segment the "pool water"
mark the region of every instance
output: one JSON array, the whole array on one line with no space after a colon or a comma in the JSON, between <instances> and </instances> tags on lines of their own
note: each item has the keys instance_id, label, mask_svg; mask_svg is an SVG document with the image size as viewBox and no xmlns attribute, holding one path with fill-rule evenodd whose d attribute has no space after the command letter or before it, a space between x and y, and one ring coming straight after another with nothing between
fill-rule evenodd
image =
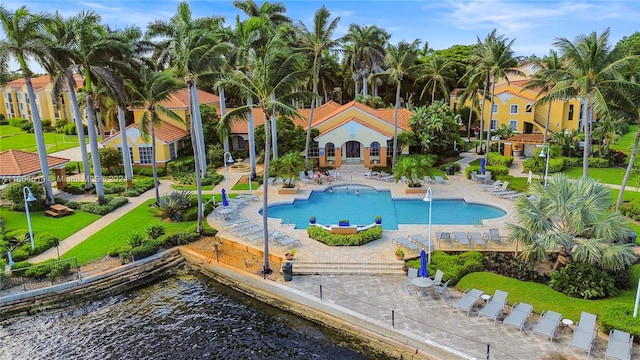
<instances>
[{"instance_id":1,"label":"pool water","mask_svg":"<svg viewBox=\"0 0 640 360\"><path fill-rule=\"evenodd\" d=\"M393 200L389 191L379 191L365 186L335 187L332 191L312 191L308 200L296 200L291 204L280 204L268 206L268 216L272 218L281 218L285 224L294 224L299 229L307 229L309 216L316 216L317 223L326 225L337 224L339 219L349 219L351 225L367 225L373 223L376 216L382 216L382 227L389 230L397 230L399 224L428 224L429 212L429 203L420 199L399 199ZM481 224L481 220L498 218L506 215L504 211L494 206L470 203L460 199L443 200L435 199L432 205L432 225L468 225Z\"/></svg>"}]
</instances>

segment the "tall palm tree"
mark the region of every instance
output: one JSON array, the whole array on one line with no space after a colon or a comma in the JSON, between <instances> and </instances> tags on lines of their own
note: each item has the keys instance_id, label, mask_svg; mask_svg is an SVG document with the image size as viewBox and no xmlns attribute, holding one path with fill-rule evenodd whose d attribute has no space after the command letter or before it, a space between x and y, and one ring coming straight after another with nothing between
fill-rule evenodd
<instances>
[{"instance_id":1,"label":"tall palm tree","mask_svg":"<svg viewBox=\"0 0 640 360\"><path fill-rule=\"evenodd\" d=\"M355 24L351 24L347 33L341 40L344 44L343 49L345 53L344 62L349 68L354 76L355 81L357 77L363 81L363 96L368 96L368 87L369 75L373 73L374 68L383 62L385 55L385 48L390 36L385 30L375 26L362 26Z\"/></svg>"},{"instance_id":2,"label":"tall palm tree","mask_svg":"<svg viewBox=\"0 0 640 360\"><path fill-rule=\"evenodd\" d=\"M480 106L479 98L482 86L482 79L478 78L475 78L475 81L471 81L467 82L467 86L460 91L460 104L465 104L470 101L468 118L467 131L467 140L470 141L471 128L471 124L474 111Z\"/></svg>"},{"instance_id":3,"label":"tall palm tree","mask_svg":"<svg viewBox=\"0 0 640 360\"><path fill-rule=\"evenodd\" d=\"M327 50L332 49L339 45L339 40L332 38L340 20L339 16L330 21L331 14L324 5L314 14L313 29L309 30L304 23L300 22L296 28L299 38L299 49L307 55L311 59L312 81L312 90L315 96L311 101L310 113L308 121L308 125L305 146L305 168L309 169L309 158L308 156L310 147L312 122L317 100L319 96L318 91L318 85L320 81L320 73L322 66L322 59L323 55L327 54Z\"/></svg>"},{"instance_id":4,"label":"tall palm tree","mask_svg":"<svg viewBox=\"0 0 640 360\"><path fill-rule=\"evenodd\" d=\"M285 15L286 13L286 6L282 3L278 2L274 3L264 2L259 6L252 0L233 0L233 6L242 11L250 17L256 17L265 19L275 27L291 23L291 19Z\"/></svg>"},{"instance_id":5,"label":"tall palm tree","mask_svg":"<svg viewBox=\"0 0 640 360\"><path fill-rule=\"evenodd\" d=\"M388 67L384 73L372 75L373 79L384 75L388 76L396 86L394 117L394 136L393 145L392 168L394 170L397 156L398 118L400 103L401 87L404 77L416 67L415 62L420 41L417 39L410 43L401 40L397 45L389 45L386 52L385 61Z\"/></svg>"},{"instance_id":6,"label":"tall palm tree","mask_svg":"<svg viewBox=\"0 0 640 360\"><path fill-rule=\"evenodd\" d=\"M161 114L174 120L182 122L182 119L174 112L161 105L162 102L168 100L171 94L182 88L183 83L166 72L156 72L143 65L139 70L139 78L134 80L130 87L134 99L130 104L135 107L143 107L144 111L140 123L140 131L146 143L151 135L152 153L152 166L155 189L156 203L160 203L159 186L159 182L157 173L156 152L156 144L155 127L162 125Z\"/></svg>"},{"instance_id":7,"label":"tall palm tree","mask_svg":"<svg viewBox=\"0 0 640 360\"><path fill-rule=\"evenodd\" d=\"M571 180L560 173L549 179L547 188L541 183L534 183L530 185L529 191L536 196L535 200L525 197L518 199L516 203L516 214L517 224L507 224L509 231L508 238L512 241L520 241L526 246L522 256L531 260L547 259L547 251L557 251L559 255L554 267L571 260L586 263L608 270L620 270L634 263L636 258L633 248L634 244L628 244L625 240L629 230L626 218L618 212L610 212L610 189L591 178L582 178L578 180Z\"/></svg>"},{"instance_id":8,"label":"tall palm tree","mask_svg":"<svg viewBox=\"0 0 640 360\"><path fill-rule=\"evenodd\" d=\"M564 64L563 68L558 72L560 80L547 96L551 99L562 99L582 97L585 103L585 120L583 124L585 138L583 156L583 177L588 177L588 162L591 152L591 127L594 114L597 118L604 118L610 115L608 100L605 96L610 89L621 89L628 88L628 82L618 77L618 70L622 69L629 65L635 58L631 56L624 57L619 59L614 59L610 49L609 38L610 30L608 28L598 36L595 31L588 35L580 35L572 42L565 38L557 38L553 44L558 50L562 57Z\"/></svg>"},{"instance_id":9,"label":"tall palm tree","mask_svg":"<svg viewBox=\"0 0 640 360\"><path fill-rule=\"evenodd\" d=\"M31 59L43 64L50 55L44 28L49 19L47 14L32 14L23 6L14 11L8 10L4 5L0 5L0 21L6 38L0 41L0 71L6 74L10 56L17 60L24 78L32 114L34 131L40 164L43 176L43 183L46 195L46 204L54 204L54 200L48 165L42 125L35 94L31 80L32 72L29 65Z\"/></svg>"},{"instance_id":10,"label":"tall palm tree","mask_svg":"<svg viewBox=\"0 0 640 360\"><path fill-rule=\"evenodd\" d=\"M250 52L248 60L252 69L251 76L241 70L236 70L228 74L216 83L216 86L232 87L240 90L243 95L257 100L255 104L246 104L229 111L220 121L219 128L229 128L232 122L246 119L254 107L262 109L264 117L265 139L264 180L269 177L271 142L269 117L274 113L278 116L302 118L302 116L292 104L296 101L310 99L314 94L295 90L309 75L308 70L304 68L304 61L299 53L291 53L283 39L281 33L276 33L272 39L268 42L262 57L255 56L255 52ZM272 272L269 266L268 229L268 182L263 183L263 204L264 256L263 270L265 274Z\"/></svg>"},{"instance_id":11,"label":"tall palm tree","mask_svg":"<svg viewBox=\"0 0 640 360\"><path fill-rule=\"evenodd\" d=\"M436 54L428 57L426 61L419 69L420 76L415 80L418 82L426 80L426 82L421 94L421 98L430 86L431 90L431 104L435 103L435 96L437 88L446 100L449 94L448 83L453 80L453 76L452 71L453 61Z\"/></svg>"}]
</instances>

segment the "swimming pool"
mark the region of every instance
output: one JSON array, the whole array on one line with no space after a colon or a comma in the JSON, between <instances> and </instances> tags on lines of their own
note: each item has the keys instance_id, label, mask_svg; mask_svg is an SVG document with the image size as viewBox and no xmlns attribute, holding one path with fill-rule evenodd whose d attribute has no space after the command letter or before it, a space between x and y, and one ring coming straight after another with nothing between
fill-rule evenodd
<instances>
[{"instance_id":1,"label":"swimming pool","mask_svg":"<svg viewBox=\"0 0 640 360\"><path fill-rule=\"evenodd\" d=\"M307 229L309 216L315 216L319 224L337 224L339 219L349 219L350 224L365 225L373 223L376 215L382 216L382 227L389 230L397 230L399 224L428 224L429 204L421 199L392 199L389 191L378 191L370 187L359 185L333 187L331 191L312 191L308 200L297 199L291 204L276 204L268 207L268 216L272 218L281 218L285 224L294 224L299 229ZM434 199L432 206L432 225L467 225L480 224L482 220L498 218L505 215L505 211L493 206L480 204L468 203L462 199Z\"/></svg>"}]
</instances>

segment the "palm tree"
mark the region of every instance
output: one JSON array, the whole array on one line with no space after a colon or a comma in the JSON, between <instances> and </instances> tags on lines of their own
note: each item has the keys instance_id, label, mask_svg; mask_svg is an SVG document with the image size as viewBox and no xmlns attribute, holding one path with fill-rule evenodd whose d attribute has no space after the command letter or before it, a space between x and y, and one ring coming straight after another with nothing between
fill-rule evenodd
<instances>
[{"instance_id":1,"label":"palm tree","mask_svg":"<svg viewBox=\"0 0 640 360\"><path fill-rule=\"evenodd\" d=\"M430 86L431 88L431 104L435 103L435 98L436 90L438 89L445 99L449 94L449 90L447 86L448 82L453 81L453 75L451 71L452 70L453 62L436 54L428 57L426 61L419 69L420 76L416 80L416 82L427 80L421 94L421 98Z\"/></svg>"},{"instance_id":2,"label":"palm tree","mask_svg":"<svg viewBox=\"0 0 640 360\"><path fill-rule=\"evenodd\" d=\"M358 78L363 81L363 96L368 96L368 86L369 76L373 71L375 67L383 62L385 55L385 46L390 37L386 31L376 26L362 26L355 24L351 24L346 35L341 39L344 43L343 49L345 53L344 62L351 70L355 80ZM353 96L358 96L356 84L356 94Z\"/></svg>"},{"instance_id":3,"label":"palm tree","mask_svg":"<svg viewBox=\"0 0 640 360\"><path fill-rule=\"evenodd\" d=\"M144 111L140 123L140 131L146 143L148 140L150 130L152 149L152 165L156 200L156 204L160 203L159 182L157 173L156 152L156 143L155 130L156 126L160 126L162 122L160 115L166 116L181 123L182 119L174 112L161 105L162 102L168 100L172 93L182 88L182 82L181 82L166 72L159 72L153 71L144 65L139 70L139 78L134 80L130 87L134 100L130 104L135 107L144 107Z\"/></svg>"},{"instance_id":4,"label":"palm tree","mask_svg":"<svg viewBox=\"0 0 640 360\"><path fill-rule=\"evenodd\" d=\"M396 87L394 115L394 136L393 145L392 168L394 170L396 161L398 149L397 143L398 131L398 117L400 105L401 86L405 75L406 75L415 68L415 61L420 41L417 39L411 43L400 41L397 46L389 45L387 49L385 58L388 69L383 73L371 75L373 79L382 76L387 76L395 83Z\"/></svg>"},{"instance_id":5,"label":"palm tree","mask_svg":"<svg viewBox=\"0 0 640 360\"><path fill-rule=\"evenodd\" d=\"M622 214L610 211L610 189L591 178L582 178L578 180L571 180L560 173L549 178L547 189L542 183L532 183L528 191L536 197L535 201L525 196L516 201L516 214L517 224L507 224L509 231L508 238L512 241L522 242L526 247L521 256L530 260L546 260L548 251L558 252L559 256L553 268L571 260L590 264L608 270L621 270L634 263L636 259L632 244L626 243L625 239L629 231L628 222Z\"/></svg>"},{"instance_id":6,"label":"palm tree","mask_svg":"<svg viewBox=\"0 0 640 360\"><path fill-rule=\"evenodd\" d=\"M329 21L331 14L324 5L314 15L313 29L309 30L301 21L296 28L299 36L299 49L305 53L311 58L312 82L312 90L315 96L311 101L310 113L308 123L305 147L305 168L309 169L309 160L308 155L310 146L312 122L316 103L319 96L318 91L318 86L320 79L320 73L322 66L322 58L326 51L336 47L340 42L332 37L339 22L341 17L337 17Z\"/></svg>"},{"instance_id":7,"label":"palm tree","mask_svg":"<svg viewBox=\"0 0 640 360\"><path fill-rule=\"evenodd\" d=\"M32 14L23 6L13 12L7 9L4 5L0 5L0 21L6 38L0 41L0 72L7 73L9 57L13 57L17 60L24 78L31 108L35 136L39 159L43 177L43 183L46 195L46 205L55 203L50 177L43 131L35 94L31 80L32 73L28 61L32 59L42 64L50 55L50 48L47 43L44 26L50 20L46 14Z\"/></svg>"},{"instance_id":8,"label":"palm tree","mask_svg":"<svg viewBox=\"0 0 640 360\"><path fill-rule=\"evenodd\" d=\"M260 7L252 0L243 0L245 1L233 0L233 6L242 11L250 17L262 18L266 20L276 28L282 25L291 23L291 19L285 15L286 13L286 7L283 3L277 2L275 3L263 2Z\"/></svg>"},{"instance_id":9,"label":"palm tree","mask_svg":"<svg viewBox=\"0 0 640 360\"><path fill-rule=\"evenodd\" d=\"M607 29L598 36L595 31L588 35L580 35L572 42L565 38L557 38L553 44L561 54L564 65L562 69L558 71L560 80L547 96L551 99L563 99L581 97L585 100L585 121L583 125L584 130L583 177L588 177L588 162L591 152L591 132L592 120L594 115L598 118L604 118L610 115L608 100L604 95L613 88L622 91L629 88L629 82L617 76L619 70L629 66L635 57L629 56L614 60L608 40L611 30Z\"/></svg>"},{"instance_id":10,"label":"palm tree","mask_svg":"<svg viewBox=\"0 0 640 360\"><path fill-rule=\"evenodd\" d=\"M269 177L271 142L269 117L274 113L278 116L289 117L303 117L292 104L299 100L307 100L311 98L312 93L293 90L297 89L308 75L308 70L304 68L304 61L299 53L290 53L281 33L276 33L272 39L266 45L263 56L259 57L253 52L249 53L248 63L252 70L250 77L245 71L237 70L225 75L215 86L233 87L239 90L243 95L258 100L255 104L249 103L229 111L221 120L219 125L221 129L229 128L232 122L246 119L254 107L261 108L264 116L265 139L264 180ZM268 235L268 182L263 182L263 206L264 250L264 261L263 270L265 274L272 272L269 266Z\"/></svg>"},{"instance_id":11,"label":"palm tree","mask_svg":"<svg viewBox=\"0 0 640 360\"><path fill-rule=\"evenodd\" d=\"M601 158L603 155L603 149L607 149L607 152L611 143L616 143L621 137L622 127L625 126L625 120L621 117L616 117L606 116L596 123L594 125L592 136L595 139L600 140L600 145L598 148L598 153Z\"/></svg>"},{"instance_id":12,"label":"palm tree","mask_svg":"<svg viewBox=\"0 0 640 360\"><path fill-rule=\"evenodd\" d=\"M479 99L482 79L476 78L475 81L469 81L464 89L460 90L460 104L464 104L468 101L470 102L468 119L467 130L467 140L470 141L471 127L472 117L474 112L479 106Z\"/></svg>"}]
</instances>

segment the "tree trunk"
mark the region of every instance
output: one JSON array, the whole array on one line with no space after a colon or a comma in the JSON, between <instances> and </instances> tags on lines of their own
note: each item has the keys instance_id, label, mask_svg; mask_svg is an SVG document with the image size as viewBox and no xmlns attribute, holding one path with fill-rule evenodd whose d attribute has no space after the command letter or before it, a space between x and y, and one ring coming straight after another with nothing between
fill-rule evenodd
<instances>
[{"instance_id":1,"label":"tree trunk","mask_svg":"<svg viewBox=\"0 0 640 360\"><path fill-rule=\"evenodd\" d=\"M150 111L150 119L152 147L152 169L154 184L156 201L156 205L160 203L159 187L159 181L157 172L156 151L155 125L155 119L152 111Z\"/></svg>"},{"instance_id":2,"label":"tree trunk","mask_svg":"<svg viewBox=\"0 0 640 360\"><path fill-rule=\"evenodd\" d=\"M87 93L87 116L88 130L91 148L91 157L94 171L96 194L98 197L98 201L101 205L105 203L105 199L99 154L98 144L93 113L93 96L92 97L90 87Z\"/></svg>"},{"instance_id":3,"label":"tree trunk","mask_svg":"<svg viewBox=\"0 0 640 360\"><path fill-rule=\"evenodd\" d=\"M305 169L309 170L309 153L311 142L311 130L312 122L315 110L316 99L318 95L318 89L317 91L319 73L320 59L319 57L316 57L316 67L314 70L312 91L314 95L311 101L310 109L310 113L308 121L308 125L305 144Z\"/></svg>"},{"instance_id":4,"label":"tree trunk","mask_svg":"<svg viewBox=\"0 0 640 360\"><path fill-rule=\"evenodd\" d=\"M45 203L48 205L55 203L51 182L47 157L46 148L44 140L44 134L37 104L37 98L34 92L30 76L26 75L24 77L27 89L33 120L33 125L39 160L43 177L43 184L45 192ZM23 68L23 73L27 73Z\"/></svg>"},{"instance_id":5,"label":"tree trunk","mask_svg":"<svg viewBox=\"0 0 640 360\"><path fill-rule=\"evenodd\" d=\"M626 186L628 182L631 173L633 169L633 167L638 150L640 139L640 127L639 125L634 142L634 146L633 146L631 155L629 158L629 162L623 178L616 204L615 210L619 211L621 207Z\"/></svg>"},{"instance_id":6,"label":"tree trunk","mask_svg":"<svg viewBox=\"0 0 640 360\"><path fill-rule=\"evenodd\" d=\"M278 151L277 140L278 136L277 131L277 120L275 110L271 115L271 119L272 139L273 159L276 160L278 159ZM275 96L273 93L271 96L271 100L275 102Z\"/></svg>"},{"instance_id":7,"label":"tree trunk","mask_svg":"<svg viewBox=\"0 0 640 360\"><path fill-rule=\"evenodd\" d=\"M69 88L69 94L71 101L72 110L74 115L77 134L79 141L81 154L85 176L85 189L89 190L94 187L91 181L91 172L88 153L86 147L85 135L83 125L81 113L79 107L75 90L75 82L72 76L68 74L67 79L67 84Z\"/></svg>"},{"instance_id":8,"label":"tree trunk","mask_svg":"<svg viewBox=\"0 0 640 360\"><path fill-rule=\"evenodd\" d=\"M271 273L271 270L269 264L269 252L268 209L268 181L263 181L263 214L264 248L263 271L264 275ZM263 179L268 179L269 174L270 154L270 145L271 140L270 133L270 127L268 119L268 114L264 110L265 145L265 155L264 164Z\"/></svg>"},{"instance_id":9,"label":"tree trunk","mask_svg":"<svg viewBox=\"0 0 640 360\"><path fill-rule=\"evenodd\" d=\"M492 115L493 111L492 110L494 102L495 84L496 82L494 78L493 81L494 79L492 86L491 96L489 116L489 121L488 132L486 142L486 150L484 156L486 161L485 161L488 165L488 154L490 150L491 127L491 123Z\"/></svg>"},{"instance_id":10,"label":"tree trunk","mask_svg":"<svg viewBox=\"0 0 640 360\"><path fill-rule=\"evenodd\" d=\"M489 74L487 74L483 92L482 101L481 111L480 122L480 127L479 138L480 148L482 152L483 135L484 129L484 116L486 104L486 97L488 90L489 78Z\"/></svg>"},{"instance_id":11,"label":"tree trunk","mask_svg":"<svg viewBox=\"0 0 640 360\"><path fill-rule=\"evenodd\" d=\"M100 106L97 106L95 110L96 118L96 122L101 139L105 139L104 127L102 122Z\"/></svg>"},{"instance_id":12,"label":"tree trunk","mask_svg":"<svg viewBox=\"0 0 640 360\"><path fill-rule=\"evenodd\" d=\"M247 100L247 104L249 108L249 113L247 118L248 122L248 134L250 164L251 168L250 170L253 178L257 175L256 166L256 156L255 145L254 130L255 124L254 126L253 109L253 100L250 95Z\"/></svg>"},{"instance_id":13,"label":"tree trunk","mask_svg":"<svg viewBox=\"0 0 640 360\"><path fill-rule=\"evenodd\" d=\"M202 232L203 210L203 206L202 189L201 180L200 176L196 176L197 200L198 205L197 228L196 233L201 234ZM201 171L200 167L198 143L192 139L192 147L194 156L194 160L195 174L199 174ZM193 111L193 107L197 106L194 98L190 91L190 110ZM195 125L193 121L190 121L190 128L192 135L196 130ZM187 85L191 86L190 84Z\"/></svg>"},{"instance_id":14,"label":"tree trunk","mask_svg":"<svg viewBox=\"0 0 640 360\"><path fill-rule=\"evenodd\" d=\"M589 94L588 99L586 106L586 123L584 129L586 130L584 131L585 137L584 141L583 162L583 176L585 179L588 178L588 170L589 162L591 147L591 120L592 116L591 105L591 94Z\"/></svg>"},{"instance_id":15,"label":"tree trunk","mask_svg":"<svg viewBox=\"0 0 640 360\"><path fill-rule=\"evenodd\" d=\"M396 162L397 154L397 148L398 126L398 117L400 102L401 84L401 80L398 80L397 84L396 93L396 100L394 112L394 133L393 146L392 167L392 171L394 171Z\"/></svg>"},{"instance_id":16,"label":"tree trunk","mask_svg":"<svg viewBox=\"0 0 640 360\"><path fill-rule=\"evenodd\" d=\"M227 113L226 108L226 104L225 91L223 86L221 86L219 90L220 106L220 113L221 111L220 117L222 118ZM223 140L223 146L224 152L230 152L229 137L225 136Z\"/></svg>"},{"instance_id":17,"label":"tree trunk","mask_svg":"<svg viewBox=\"0 0 640 360\"><path fill-rule=\"evenodd\" d=\"M118 106L118 121L120 129L120 133L122 149L123 161L124 168L126 181L126 188L128 189L132 188L132 183L133 175L132 168L131 159L126 131L125 115L122 107Z\"/></svg>"},{"instance_id":18,"label":"tree trunk","mask_svg":"<svg viewBox=\"0 0 640 360\"><path fill-rule=\"evenodd\" d=\"M199 102L197 92L197 88L194 79L191 83L190 91L192 92L192 96L194 100L194 104L191 121L195 121L196 125L196 138L198 142L199 157L201 164L201 172L200 174L201 178L205 178L207 176L206 149L204 139L202 120L199 108Z\"/></svg>"},{"instance_id":19,"label":"tree trunk","mask_svg":"<svg viewBox=\"0 0 640 360\"><path fill-rule=\"evenodd\" d=\"M548 139L548 132L550 120L551 111L551 107L552 103L550 102L549 101L549 106L548 108L545 126L545 128L543 140L543 144L545 144L546 146Z\"/></svg>"}]
</instances>

